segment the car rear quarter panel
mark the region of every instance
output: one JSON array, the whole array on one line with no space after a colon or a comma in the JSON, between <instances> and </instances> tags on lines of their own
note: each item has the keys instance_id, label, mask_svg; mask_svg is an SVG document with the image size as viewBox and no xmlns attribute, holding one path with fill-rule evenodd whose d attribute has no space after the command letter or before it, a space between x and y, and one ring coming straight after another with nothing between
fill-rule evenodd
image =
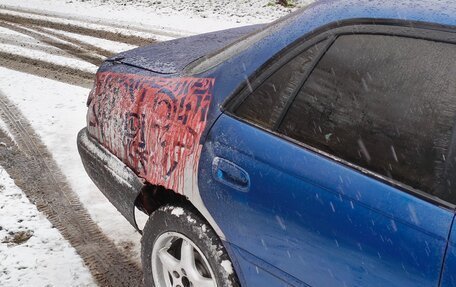
<instances>
[{"instance_id":1,"label":"car rear quarter panel","mask_svg":"<svg viewBox=\"0 0 456 287\"><path fill-rule=\"evenodd\" d=\"M201 136L206 126L208 111L212 98L212 94L215 80L211 78L201 78L185 77L171 78L105 71L97 74L96 86L89 107L87 118L89 134L97 140L138 174L142 178L152 184L159 185L183 194L186 184L190 184L194 181L201 149Z\"/></svg>"}]
</instances>

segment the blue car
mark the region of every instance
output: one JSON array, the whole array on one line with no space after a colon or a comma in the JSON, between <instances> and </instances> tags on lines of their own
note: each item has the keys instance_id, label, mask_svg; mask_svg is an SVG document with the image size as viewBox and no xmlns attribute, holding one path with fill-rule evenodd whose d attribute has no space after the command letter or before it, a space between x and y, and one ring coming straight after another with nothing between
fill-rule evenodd
<instances>
[{"instance_id":1,"label":"blue car","mask_svg":"<svg viewBox=\"0 0 456 287\"><path fill-rule=\"evenodd\" d=\"M456 195L456 8L455 1L341 0L317 2L269 25L255 25L164 42L122 53L106 61L100 68L88 101L87 127L78 134L79 151L87 172L100 189L130 223L142 232L142 260L145 285L158 287L293 286L456 286L456 231L454 226ZM138 227L136 218L141 211L149 217L143 229Z\"/></svg>"}]
</instances>

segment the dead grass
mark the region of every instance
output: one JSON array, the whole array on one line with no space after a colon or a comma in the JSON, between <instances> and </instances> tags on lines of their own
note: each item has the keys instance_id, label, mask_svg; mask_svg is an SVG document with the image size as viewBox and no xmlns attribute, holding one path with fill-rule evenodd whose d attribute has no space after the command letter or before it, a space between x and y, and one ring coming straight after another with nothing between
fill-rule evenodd
<instances>
[{"instance_id":1,"label":"dead grass","mask_svg":"<svg viewBox=\"0 0 456 287\"><path fill-rule=\"evenodd\" d=\"M26 231L11 232L2 240L2 244L3 243L14 245L19 245L24 243L28 241L33 235L33 231L28 230Z\"/></svg>"}]
</instances>

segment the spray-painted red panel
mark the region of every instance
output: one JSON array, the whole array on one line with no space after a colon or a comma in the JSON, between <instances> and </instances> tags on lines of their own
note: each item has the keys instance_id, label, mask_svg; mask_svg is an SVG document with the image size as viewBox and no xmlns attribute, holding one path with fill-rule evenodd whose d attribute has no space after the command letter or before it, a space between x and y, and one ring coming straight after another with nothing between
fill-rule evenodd
<instances>
[{"instance_id":1,"label":"spray-painted red panel","mask_svg":"<svg viewBox=\"0 0 456 287\"><path fill-rule=\"evenodd\" d=\"M184 183L195 179L201 148L200 142L201 136L206 126L207 115L212 96L214 79L206 78L166 78L150 77L128 74L106 73L98 73L97 78L97 85L93 93L89 107L88 120L89 133L137 173L141 177L152 183L183 193Z\"/></svg>"}]
</instances>

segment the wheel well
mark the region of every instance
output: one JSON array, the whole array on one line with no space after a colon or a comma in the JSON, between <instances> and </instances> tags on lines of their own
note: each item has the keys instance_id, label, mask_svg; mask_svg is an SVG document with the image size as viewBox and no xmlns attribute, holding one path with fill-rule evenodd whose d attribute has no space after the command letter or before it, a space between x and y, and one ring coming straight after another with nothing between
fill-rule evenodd
<instances>
[{"instance_id":1,"label":"wheel well","mask_svg":"<svg viewBox=\"0 0 456 287\"><path fill-rule=\"evenodd\" d=\"M160 207L167 204L184 205L189 207L199 213L197 210L188 199L187 197L172 190L167 189L162 186L146 184L141 190L135 202L135 206L140 210L148 215L152 214L156 210Z\"/></svg>"},{"instance_id":2,"label":"wheel well","mask_svg":"<svg viewBox=\"0 0 456 287\"><path fill-rule=\"evenodd\" d=\"M146 183L141 189L135 201L135 205L137 209L145 214L149 217L152 213L162 206L166 205L170 205L179 206L189 210L193 212L208 224L223 241L224 237L223 233L214 221L215 225L211 224L211 220L207 219L203 214L187 197L163 186L153 185ZM143 223L147 222L147 218L143 217ZM139 227L137 221L137 229L141 232L141 228Z\"/></svg>"}]
</instances>

